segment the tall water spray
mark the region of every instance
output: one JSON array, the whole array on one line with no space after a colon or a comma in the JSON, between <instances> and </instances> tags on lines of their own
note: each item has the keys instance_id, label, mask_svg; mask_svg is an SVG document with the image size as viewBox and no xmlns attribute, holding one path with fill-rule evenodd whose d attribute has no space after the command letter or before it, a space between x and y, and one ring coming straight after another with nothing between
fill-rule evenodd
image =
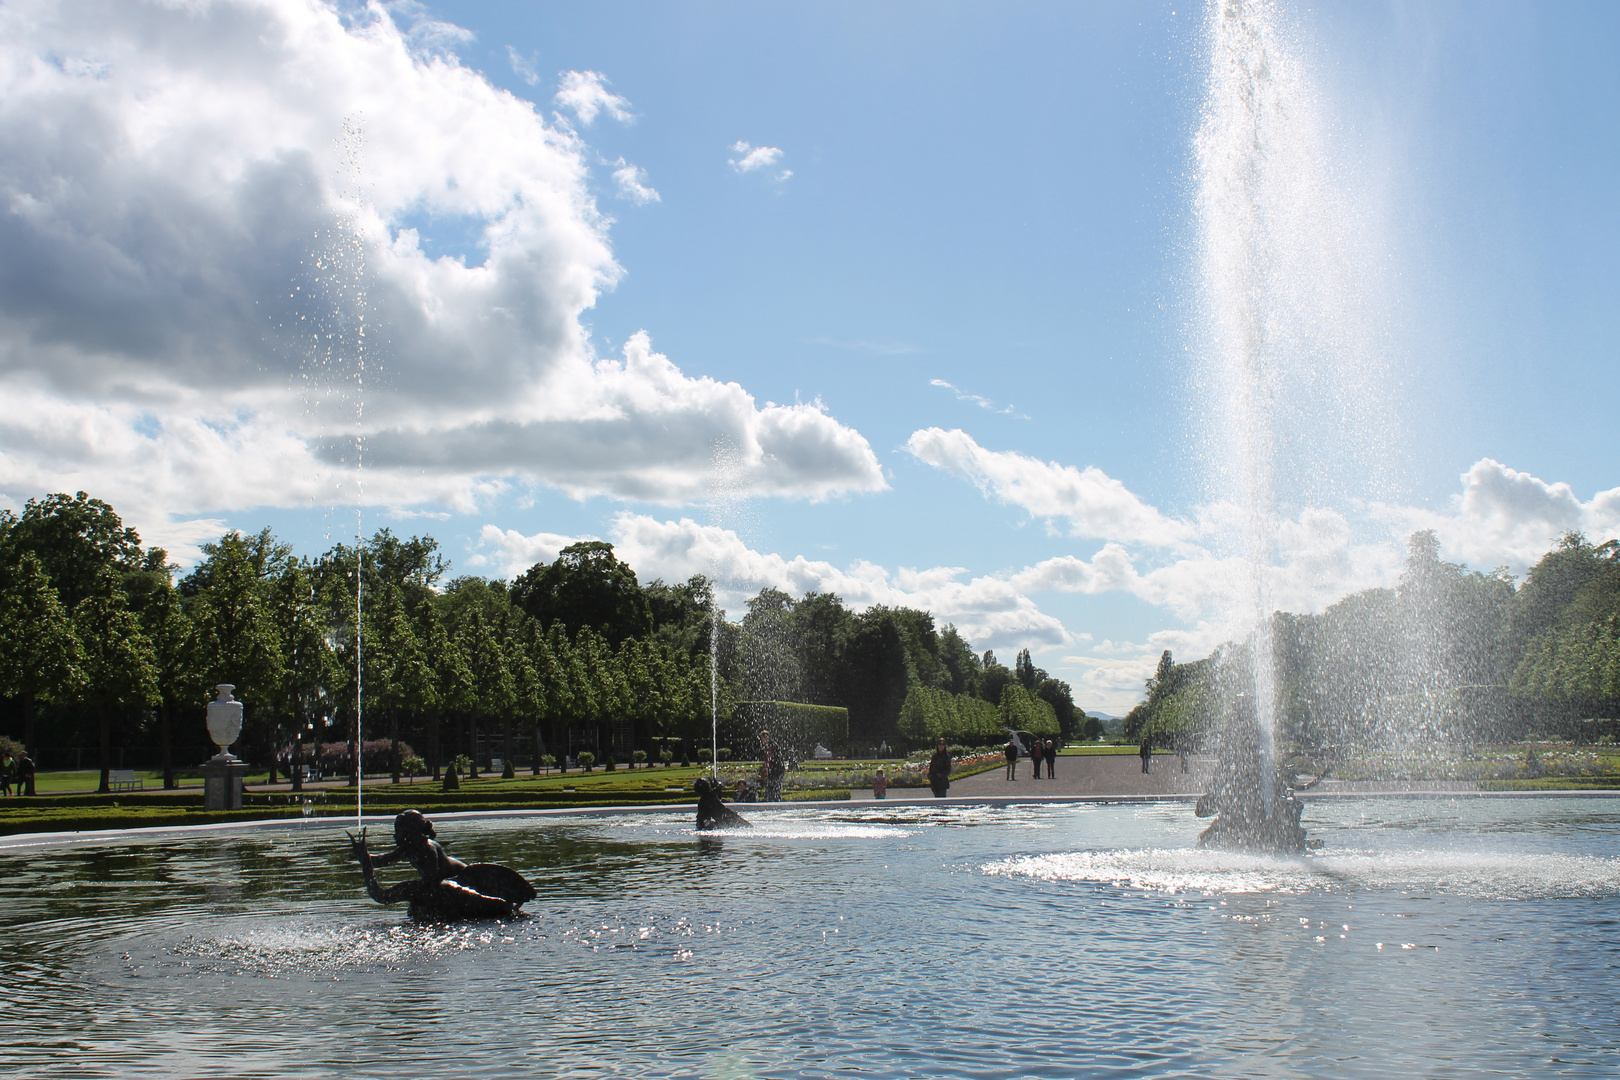
<instances>
[{"instance_id":1,"label":"tall water spray","mask_svg":"<svg viewBox=\"0 0 1620 1080\"><path fill-rule=\"evenodd\" d=\"M306 411L316 415L325 432L342 432L346 438L322 438L352 458L352 474L338 468L333 475L333 502L351 501L355 511L354 702L354 757L357 825L363 824L363 574L364 430L365 378L369 353L366 324L368 309L368 272L364 231L365 221L364 132L359 120L346 120L335 144L338 166L334 177L338 206L331 225L314 233L314 245L306 261L309 296L320 308L300 315L299 324L307 327L301 372Z\"/></svg>"},{"instance_id":2,"label":"tall water spray","mask_svg":"<svg viewBox=\"0 0 1620 1080\"><path fill-rule=\"evenodd\" d=\"M734 526L745 498L742 489L744 467L738 448L727 439L719 439L713 447L709 476L709 499L708 514L711 525L718 528ZM711 566L710 595L710 674L711 708L711 776L718 777L718 716L720 652L722 639L721 624L724 614L719 605L719 589L723 579L724 568L716 561Z\"/></svg>"},{"instance_id":3,"label":"tall water spray","mask_svg":"<svg viewBox=\"0 0 1620 1080\"><path fill-rule=\"evenodd\" d=\"M1333 138L1277 6L1269 0L1210 0L1206 25L1209 68L1200 126L1195 139L1197 256L1200 321L1195 396L1204 425L1211 519L1228 521L1223 554L1234 567L1225 634L1246 643L1223 674L1227 688L1244 705L1232 709L1223 740L1259 751L1258 776L1275 773L1277 686L1270 618L1282 562L1278 538L1291 515L1344 498L1365 495L1380 482L1382 441L1372 433L1381 401L1381 356L1367 281L1366 212L1338 159ZM1275 795L1270 781L1258 785L1259 813L1271 817Z\"/></svg>"}]
</instances>

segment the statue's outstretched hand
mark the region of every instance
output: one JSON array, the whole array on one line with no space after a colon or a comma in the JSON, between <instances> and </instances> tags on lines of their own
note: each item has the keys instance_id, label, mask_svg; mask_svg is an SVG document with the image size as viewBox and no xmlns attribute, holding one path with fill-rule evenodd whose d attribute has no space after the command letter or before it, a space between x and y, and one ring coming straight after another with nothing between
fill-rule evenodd
<instances>
[{"instance_id":1,"label":"statue's outstretched hand","mask_svg":"<svg viewBox=\"0 0 1620 1080\"><path fill-rule=\"evenodd\" d=\"M351 846L351 852L358 861L367 862L368 852L366 831L363 826L357 834L345 831Z\"/></svg>"}]
</instances>

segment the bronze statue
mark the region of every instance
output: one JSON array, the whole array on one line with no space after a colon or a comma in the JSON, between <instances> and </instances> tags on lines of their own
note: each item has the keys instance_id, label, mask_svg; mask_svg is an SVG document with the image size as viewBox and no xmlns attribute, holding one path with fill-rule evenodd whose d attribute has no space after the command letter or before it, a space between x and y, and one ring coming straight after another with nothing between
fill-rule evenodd
<instances>
[{"instance_id":1,"label":"bronze statue","mask_svg":"<svg viewBox=\"0 0 1620 1080\"><path fill-rule=\"evenodd\" d=\"M695 781L694 788L699 797L697 812L697 830L704 831L725 828L744 828L751 827L750 823L735 811L725 805L721 798L724 788L720 780L710 781L701 777Z\"/></svg>"},{"instance_id":2,"label":"bronze statue","mask_svg":"<svg viewBox=\"0 0 1620 1080\"><path fill-rule=\"evenodd\" d=\"M373 858L368 850L365 830L349 835L352 850L361 865L369 896L383 905L408 900L410 918L433 923L471 919L501 919L515 917L521 905L538 895L532 885L519 873L500 864L468 864L449 856L437 841L433 824L414 808L398 814L394 823L395 849ZM376 879L375 868L405 859L417 870L420 877L383 888Z\"/></svg>"},{"instance_id":3,"label":"bronze statue","mask_svg":"<svg viewBox=\"0 0 1620 1080\"><path fill-rule=\"evenodd\" d=\"M1295 787L1301 778L1296 770L1271 763L1264 752L1253 701L1246 695L1238 696L1221 737L1220 751L1209 791L1198 800L1195 810L1197 817L1217 816L1199 837L1198 846L1279 854L1299 854L1321 845L1319 841L1309 840L1301 823L1302 805L1294 793L1318 784L1325 772L1301 787Z\"/></svg>"}]
</instances>

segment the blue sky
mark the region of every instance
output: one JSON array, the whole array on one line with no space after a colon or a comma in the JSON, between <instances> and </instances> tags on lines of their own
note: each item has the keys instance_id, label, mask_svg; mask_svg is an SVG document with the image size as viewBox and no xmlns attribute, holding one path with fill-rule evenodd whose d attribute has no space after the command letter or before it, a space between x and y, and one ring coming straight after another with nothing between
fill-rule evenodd
<instances>
[{"instance_id":1,"label":"blue sky","mask_svg":"<svg viewBox=\"0 0 1620 1080\"><path fill-rule=\"evenodd\" d=\"M0 184L6 195L0 227L0 495L13 508L41 492L85 487L183 559L225 528L272 528L311 554L354 529L352 472L322 449L349 421L323 394L346 387L344 361L315 365L296 326L323 317L314 300L321 230L350 222L371 279L364 527L434 534L458 570L500 576L584 535L611 539L644 577L718 573L732 605L761 586L833 589L852 601L925 605L1006 657L1025 644L1092 709L1126 709L1163 648L1198 656L1229 631L1203 425L1193 153L1209 67L1205 4L423 4L334 12L308 0L241 1L175 12L139 4L19 3L0 11ZM1354 588L1390 583L1412 528L1435 527L1450 559L1520 572L1566 527L1612 536L1620 520L1614 180L1620 143L1620 14L1610 5L1279 3L1273 17L1310 87L1302 101L1325 134L1324 169L1355 209L1381 364L1379 405L1358 415L1388 466L1335 501L1285 491L1278 606L1317 609ZM334 152L345 119L364 128L364 170L347 175Z\"/></svg>"}]
</instances>

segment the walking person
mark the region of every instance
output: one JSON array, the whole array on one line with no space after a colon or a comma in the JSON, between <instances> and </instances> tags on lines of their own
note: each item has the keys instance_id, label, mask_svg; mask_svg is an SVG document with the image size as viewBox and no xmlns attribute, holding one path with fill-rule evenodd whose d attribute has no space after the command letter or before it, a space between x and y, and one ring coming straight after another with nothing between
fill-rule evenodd
<instances>
[{"instance_id":1,"label":"walking person","mask_svg":"<svg viewBox=\"0 0 1620 1080\"><path fill-rule=\"evenodd\" d=\"M1015 782L1017 765L1019 758L1019 750L1015 739L1009 739L1004 751L1007 764L1006 780Z\"/></svg>"},{"instance_id":2,"label":"walking person","mask_svg":"<svg viewBox=\"0 0 1620 1080\"><path fill-rule=\"evenodd\" d=\"M1041 740L1037 737L1032 737L1029 753L1033 773L1032 779L1039 780L1044 751L1043 750Z\"/></svg>"},{"instance_id":3,"label":"walking person","mask_svg":"<svg viewBox=\"0 0 1620 1080\"><path fill-rule=\"evenodd\" d=\"M946 740L942 736L938 741L936 750L931 759L929 767L929 782L936 799L945 797L950 785L950 778L953 762Z\"/></svg>"},{"instance_id":4,"label":"walking person","mask_svg":"<svg viewBox=\"0 0 1620 1080\"><path fill-rule=\"evenodd\" d=\"M16 770L16 786L18 795L35 796L35 765L25 748L17 761Z\"/></svg>"},{"instance_id":5,"label":"walking person","mask_svg":"<svg viewBox=\"0 0 1620 1080\"><path fill-rule=\"evenodd\" d=\"M1139 753L1141 760L1141 770L1143 774L1149 774L1151 759L1153 750L1150 738L1144 734L1141 740L1139 749Z\"/></svg>"},{"instance_id":6,"label":"walking person","mask_svg":"<svg viewBox=\"0 0 1620 1080\"><path fill-rule=\"evenodd\" d=\"M1044 756L1046 764L1047 776L1049 780L1054 778L1054 768L1057 755L1055 744L1053 740L1049 739L1045 741L1044 752Z\"/></svg>"},{"instance_id":7,"label":"walking person","mask_svg":"<svg viewBox=\"0 0 1620 1080\"><path fill-rule=\"evenodd\" d=\"M12 784L16 769L16 763L9 749L0 750L0 794L9 798L12 794Z\"/></svg>"},{"instance_id":8,"label":"walking person","mask_svg":"<svg viewBox=\"0 0 1620 1080\"><path fill-rule=\"evenodd\" d=\"M786 763L780 752L773 746L768 730L762 730L760 734L761 754L760 785L762 802L781 802L781 792L786 772Z\"/></svg>"}]
</instances>

